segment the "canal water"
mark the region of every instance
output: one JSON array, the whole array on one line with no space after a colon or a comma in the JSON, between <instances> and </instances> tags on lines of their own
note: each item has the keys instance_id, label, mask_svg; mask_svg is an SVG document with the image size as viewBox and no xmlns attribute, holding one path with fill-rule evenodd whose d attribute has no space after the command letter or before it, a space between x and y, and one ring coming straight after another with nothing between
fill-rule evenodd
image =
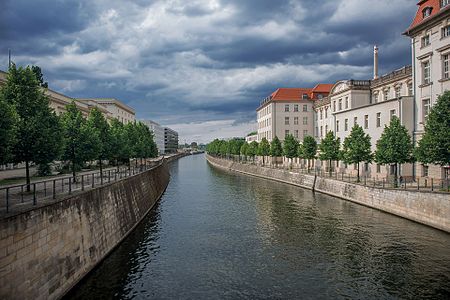
<instances>
[{"instance_id":1,"label":"canal water","mask_svg":"<svg viewBox=\"0 0 450 300\"><path fill-rule=\"evenodd\" d=\"M369 208L293 186L218 170L208 165L203 155L185 157L171 164L171 181L161 201L128 238L68 295L69 299L327 299L424 299L450 299L450 235L428 227Z\"/></svg>"}]
</instances>

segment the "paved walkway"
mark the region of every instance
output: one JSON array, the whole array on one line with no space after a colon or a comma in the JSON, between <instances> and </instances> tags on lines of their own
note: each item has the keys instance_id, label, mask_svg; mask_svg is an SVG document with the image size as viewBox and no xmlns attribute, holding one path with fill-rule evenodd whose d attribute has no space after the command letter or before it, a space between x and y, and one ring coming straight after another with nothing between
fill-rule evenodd
<instances>
[{"instance_id":1,"label":"paved walkway","mask_svg":"<svg viewBox=\"0 0 450 300\"><path fill-rule=\"evenodd\" d=\"M15 178L25 177L26 175L26 169L24 168L17 168L19 169L4 170L0 171L0 180ZM31 167L30 170L30 175L33 176L37 173L37 168L35 167Z\"/></svg>"}]
</instances>

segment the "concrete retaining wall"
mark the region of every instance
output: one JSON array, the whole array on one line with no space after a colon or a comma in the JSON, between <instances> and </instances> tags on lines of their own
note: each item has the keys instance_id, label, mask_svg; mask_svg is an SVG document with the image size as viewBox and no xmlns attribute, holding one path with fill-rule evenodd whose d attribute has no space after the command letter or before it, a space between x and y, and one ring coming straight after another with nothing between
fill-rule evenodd
<instances>
[{"instance_id":1,"label":"concrete retaining wall","mask_svg":"<svg viewBox=\"0 0 450 300\"><path fill-rule=\"evenodd\" d=\"M153 206L165 190L169 181L168 163L164 163L146 172L91 190L68 197L57 202L22 213L0 219L0 299L53 299L61 297L98 263L132 231Z\"/></svg>"},{"instance_id":2,"label":"concrete retaining wall","mask_svg":"<svg viewBox=\"0 0 450 300\"><path fill-rule=\"evenodd\" d=\"M354 184L327 178L317 177L314 183L314 176L291 172L287 170L266 168L260 166L238 163L226 160L220 159L207 155L206 157L209 163L214 166L223 169L230 170L245 174L283 182L310 189L377 209L421 223L450 233L450 194L438 193L420 192L377 188Z\"/></svg>"}]
</instances>

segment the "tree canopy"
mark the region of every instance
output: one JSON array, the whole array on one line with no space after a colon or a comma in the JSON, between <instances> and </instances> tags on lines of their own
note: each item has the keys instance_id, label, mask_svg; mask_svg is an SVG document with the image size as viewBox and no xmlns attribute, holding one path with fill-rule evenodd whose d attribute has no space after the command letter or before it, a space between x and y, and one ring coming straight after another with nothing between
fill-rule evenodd
<instances>
[{"instance_id":1,"label":"tree canopy","mask_svg":"<svg viewBox=\"0 0 450 300\"><path fill-rule=\"evenodd\" d=\"M371 145L371 139L369 135L365 133L362 127L357 124L355 124L352 129L350 135L345 138L343 146L342 156L344 161L348 164L357 164L357 177L359 183L360 177L360 173L359 166L360 162L369 162L372 160Z\"/></svg>"},{"instance_id":2,"label":"tree canopy","mask_svg":"<svg viewBox=\"0 0 450 300\"><path fill-rule=\"evenodd\" d=\"M270 145L270 156L274 157L278 157L282 156L283 152L282 144L281 143L277 136L275 136Z\"/></svg>"},{"instance_id":3,"label":"tree canopy","mask_svg":"<svg viewBox=\"0 0 450 300\"><path fill-rule=\"evenodd\" d=\"M285 138L284 142L283 143L283 155L287 157L288 158L292 158L297 157L297 153L299 144L297 140L290 134L288 134Z\"/></svg>"}]
</instances>

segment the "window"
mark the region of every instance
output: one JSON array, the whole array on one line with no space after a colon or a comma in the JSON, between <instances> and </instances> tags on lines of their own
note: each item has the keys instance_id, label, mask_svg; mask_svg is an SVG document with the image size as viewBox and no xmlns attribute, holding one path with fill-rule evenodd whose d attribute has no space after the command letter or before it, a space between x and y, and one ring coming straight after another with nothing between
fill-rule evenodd
<instances>
[{"instance_id":1,"label":"window","mask_svg":"<svg viewBox=\"0 0 450 300\"><path fill-rule=\"evenodd\" d=\"M412 83L408 83L408 96L412 96L413 94L413 87Z\"/></svg>"},{"instance_id":2,"label":"window","mask_svg":"<svg viewBox=\"0 0 450 300\"><path fill-rule=\"evenodd\" d=\"M289 104L286 104L285 107L285 112L289 112Z\"/></svg>"},{"instance_id":3,"label":"window","mask_svg":"<svg viewBox=\"0 0 450 300\"><path fill-rule=\"evenodd\" d=\"M396 86L395 89L395 97L398 98L401 96L401 86L399 85L400 86Z\"/></svg>"},{"instance_id":4,"label":"window","mask_svg":"<svg viewBox=\"0 0 450 300\"><path fill-rule=\"evenodd\" d=\"M423 18L426 18L430 16L432 11L432 8L430 7L426 7L422 10Z\"/></svg>"},{"instance_id":5,"label":"window","mask_svg":"<svg viewBox=\"0 0 450 300\"><path fill-rule=\"evenodd\" d=\"M290 122L289 117L285 117L285 125L289 125Z\"/></svg>"},{"instance_id":6,"label":"window","mask_svg":"<svg viewBox=\"0 0 450 300\"><path fill-rule=\"evenodd\" d=\"M384 101L388 100L389 96L389 89L387 89L383 91L384 95L384 100L383 98Z\"/></svg>"},{"instance_id":7,"label":"window","mask_svg":"<svg viewBox=\"0 0 450 300\"><path fill-rule=\"evenodd\" d=\"M323 112L324 111L320 110L320 120L324 119L323 118Z\"/></svg>"},{"instance_id":8,"label":"window","mask_svg":"<svg viewBox=\"0 0 450 300\"><path fill-rule=\"evenodd\" d=\"M442 8L443 8L450 4L450 0L440 0L441 9Z\"/></svg>"},{"instance_id":9,"label":"window","mask_svg":"<svg viewBox=\"0 0 450 300\"><path fill-rule=\"evenodd\" d=\"M328 110L328 107L326 107L325 110L325 118L327 118L328 112L327 114Z\"/></svg>"},{"instance_id":10,"label":"window","mask_svg":"<svg viewBox=\"0 0 450 300\"><path fill-rule=\"evenodd\" d=\"M339 122L337 119L336 124L336 132L339 132Z\"/></svg>"},{"instance_id":11,"label":"window","mask_svg":"<svg viewBox=\"0 0 450 300\"><path fill-rule=\"evenodd\" d=\"M430 106L430 99L424 99L426 100L422 100L422 122L425 123L427 115L429 114Z\"/></svg>"},{"instance_id":12,"label":"window","mask_svg":"<svg viewBox=\"0 0 450 300\"><path fill-rule=\"evenodd\" d=\"M430 45L430 33L428 33L430 32L426 33L426 35L422 37L422 47L426 47L426 46Z\"/></svg>"},{"instance_id":13,"label":"window","mask_svg":"<svg viewBox=\"0 0 450 300\"><path fill-rule=\"evenodd\" d=\"M289 134L289 130L285 130L285 136L286 138Z\"/></svg>"},{"instance_id":14,"label":"window","mask_svg":"<svg viewBox=\"0 0 450 300\"><path fill-rule=\"evenodd\" d=\"M443 73L442 78L445 79L449 79L450 77L449 66L449 62L450 54L447 54L442 56Z\"/></svg>"},{"instance_id":15,"label":"window","mask_svg":"<svg viewBox=\"0 0 450 300\"><path fill-rule=\"evenodd\" d=\"M336 109L336 101L333 101L333 110L335 113Z\"/></svg>"},{"instance_id":16,"label":"window","mask_svg":"<svg viewBox=\"0 0 450 300\"><path fill-rule=\"evenodd\" d=\"M347 96L345 99L345 108L347 109L349 106L349 100Z\"/></svg>"},{"instance_id":17,"label":"window","mask_svg":"<svg viewBox=\"0 0 450 300\"><path fill-rule=\"evenodd\" d=\"M376 166L376 172L379 173L381 172L381 166L382 165L378 164Z\"/></svg>"},{"instance_id":18,"label":"window","mask_svg":"<svg viewBox=\"0 0 450 300\"><path fill-rule=\"evenodd\" d=\"M308 106L307 105L303 105L303 112L307 112L308 110Z\"/></svg>"},{"instance_id":19,"label":"window","mask_svg":"<svg viewBox=\"0 0 450 300\"><path fill-rule=\"evenodd\" d=\"M298 112L299 111L299 107L298 104L295 104L294 107L294 112Z\"/></svg>"},{"instance_id":20,"label":"window","mask_svg":"<svg viewBox=\"0 0 450 300\"><path fill-rule=\"evenodd\" d=\"M428 177L429 175L429 169L427 165L422 165L422 177Z\"/></svg>"},{"instance_id":21,"label":"window","mask_svg":"<svg viewBox=\"0 0 450 300\"><path fill-rule=\"evenodd\" d=\"M328 125L326 125L325 128L325 134L328 133Z\"/></svg>"},{"instance_id":22,"label":"window","mask_svg":"<svg viewBox=\"0 0 450 300\"><path fill-rule=\"evenodd\" d=\"M307 94L303 94L302 98L306 100L307 98L308 100L308 95Z\"/></svg>"},{"instance_id":23,"label":"window","mask_svg":"<svg viewBox=\"0 0 450 300\"><path fill-rule=\"evenodd\" d=\"M373 101L374 103L378 103L378 93L374 93L373 97Z\"/></svg>"},{"instance_id":24,"label":"window","mask_svg":"<svg viewBox=\"0 0 450 300\"><path fill-rule=\"evenodd\" d=\"M319 100L323 99L323 95L322 94L318 94L318 98Z\"/></svg>"},{"instance_id":25,"label":"window","mask_svg":"<svg viewBox=\"0 0 450 300\"><path fill-rule=\"evenodd\" d=\"M298 117L294 117L294 125L298 125Z\"/></svg>"},{"instance_id":26,"label":"window","mask_svg":"<svg viewBox=\"0 0 450 300\"><path fill-rule=\"evenodd\" d=\"M357 125L357 117L354 117L354 125Z\"/></svg>"},{"instance_id":27,"label":"window","mask_svg":"<svg viewBox=\"0 0 450 300\"><path fill-rule=\"evenodd\" d=\"M303 117L303 125L307 125L308 123L308 117Z\"/></svg>"},{"instance_id":28,"label":"window","mask_svg":"<svg viewBox=\"0 0 450 300\"><path fill-rule=\"evenodd\" d=\"M378 112L376 115L376 127L381 127L381 112Z\"/></svg>"},{"instance_id":29,"label":"window","mask_svg":"<svg viewBox=\"0 0 450 300\"><path fill-rule=\"evenodd\" d=\"M347 131L348 131L348 119L345 119L344 124L344 130Z\"/></svg>"},{"instance_id":30,"label":"window","mask_svg":"<svg viewBox=\"0 0 450 300\"><path fill-rule=\"evenodd\" d=\"M338 102L338 107L339 111L342 110L342 99L339 99Z\"/></svg>"},{"instance_id":31,"label":"window","mask_svg":"<svg viewBox=\"0 0 450 300\"><path fill-rule=\"evenodd\" d=\"M307 136L308 134L308 130L303 130L303 137Z\"/></svg>"},{"instance_id":32,"label":"window","mask_svg":"<svg viewBox=\"0 0 450 300\"><path fill-rule=\"evenodd\" d=\"M368 172L369 170L369 163L366 162L364 165L365 172Z\"/></svg>"},{"instance_id":33,"label":"window","mask_svg":"<svg viewBox=\"0 0 450 300\"><path fill-rule=\"evenodd\" d=\"M422 63L423 82L423 84L429 84L431 80L430 77L430 61L426 61Z\"/></svg>"},{"instance_id":34,"label":"window","mask_svg":"<svg viewBox=\"0 0 450 300\"><path fill-rule=\"evenodd\" d=\"M390 120L392 120L392 118L396 116L396 110L394 109L392 110L390 110Z\"/></svg>"},{"instance_id":35,"label":"window","mask_svg":"<svg viewBox=\"0 0 450 300\"><path fill-rule=\"evenodd\" d=\"M320 126L320 137L323 137L323 126Z\"/></svg>"},{"instance_id":36,"label":"window","mask_svg":"<svg viewBox=\"0 0 450 300\"><path fill-rule=\"evenodd\" d=\"M444 27L441 30L441 38L445 38L449 36L450 36L450 25L448 25Z\"/></svg>"},{"instance_id":37,"label":"window","mask_svg":"<svg viewBox=\"0 0 450 300\"><path fill-rule=\"evenodd\" d=\"M355 164L353 166L355 171L356 169L357 171L357 164Z\"/></svg>"},{"instance_id":38,"label":"window","mask_svg":"<svg viewBox=\"0 0 450 300\"><path fill-rule=\"evenodd\" d=\"M298 130L295 130L294 133L294 137L298 139L299 135L298 134Z\"/></svg>"},{"instance_id":39,"label":"window","mask_svg":"<svg viewBox=\"0 0 450 300\"><path fill-rule=\"evenodd\" d=\"M370 116L366 115L364 117L364 128L367 129L369 128L369 117Z\"/></svg>"}]
</instances>

